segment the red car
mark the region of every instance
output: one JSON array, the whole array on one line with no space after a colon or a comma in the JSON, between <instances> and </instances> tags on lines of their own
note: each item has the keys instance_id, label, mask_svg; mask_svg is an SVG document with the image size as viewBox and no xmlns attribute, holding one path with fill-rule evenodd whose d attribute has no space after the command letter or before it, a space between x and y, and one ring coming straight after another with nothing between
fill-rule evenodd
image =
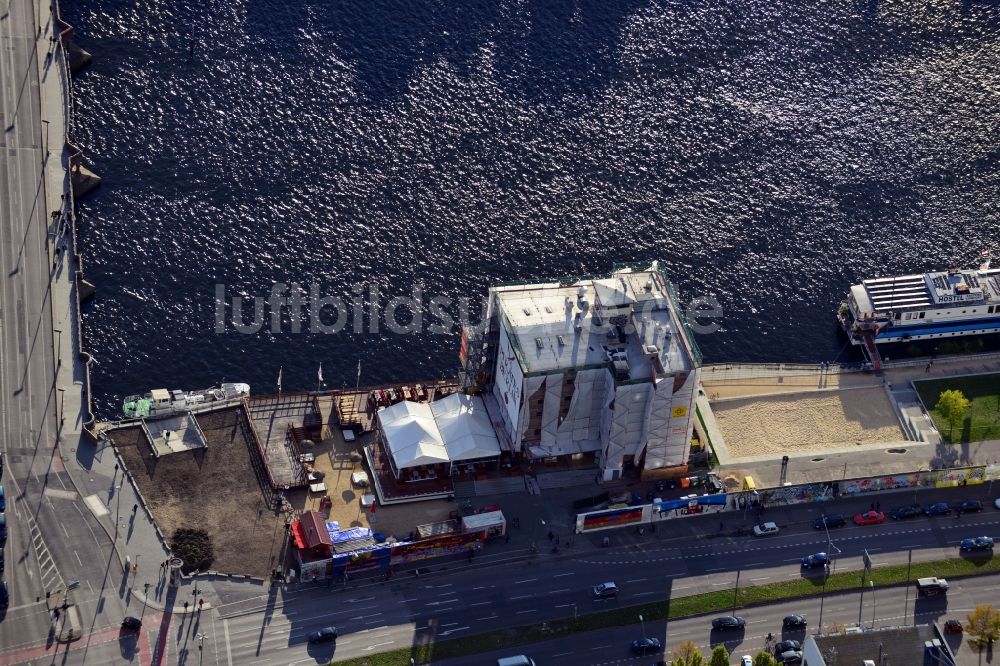
<instances>
[{"instance_id":1,"label":"red car","mask_svg":"<svg viewBox=\"0 0 1000 666\"><path fill-rule=\"evenodd\" d=\"M947 633L963 633L964 628L961 622L957 620L948 620L944 626L944 631Z\"/></svg>"},{"instance_id":2,"label":"red car","mask_svg":"<svg viewBox=\"0 0 1000 666\"><path fill-rule=\"evenodd\" d=\"M864 525L879 524L885 521L885 514L879 511L871 510L866 512L857 514L854 517L854 523L857 525Z\"/></svg>"}]
</instances>

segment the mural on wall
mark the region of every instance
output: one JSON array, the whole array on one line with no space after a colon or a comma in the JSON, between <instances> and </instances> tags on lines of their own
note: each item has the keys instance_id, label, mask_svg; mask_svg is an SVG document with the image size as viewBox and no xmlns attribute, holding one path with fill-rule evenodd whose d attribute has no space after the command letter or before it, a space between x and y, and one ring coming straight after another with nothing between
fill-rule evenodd
<instances>
[{"instance_id":1,"label":"mural on wall","mask_svg":"<svg viewBox=\"0 0 1000 666\"><path fill-rule=\"evenodd\" d=\"M1000 464L992 464L985 466L984 471L983 480L988 481L1000 480Z\"/></svg>"},{"instance_id":2,"label":"mural on wall","mask_svg":"<svg viewBox=\"0 0 1000 666\"><path fill-rule=\"evenodd\" d=\"M856 479L839 482L839 495L852 495L915 487L920 483L921 472L882 476L861 479Z\"/></svg>"},{"instance_id":3,"label":"mural on wall","mask_svg":"<svg viewBox=\"0 0 1000 666\"><path fill-rule=\"evenodd\" d=\"M636 524L643 522L643 518L644 506L638 506L586 514L583 517L582 525L577 525L585 531Z\"/></svg>"},{"instance_id":4,"label":"mural on wall","mask_svg":"<svg viewBox=\"0 0 1000 666\"><path fill-rule=\"evenodd\" d=\"M817 483L768 489L759 491L759 501L765 506L770 507L805 503L830 500L834 498L834 483Z\"/></svg>"},{"instance_id":5,"label":"mural on wall","mask_svg":"<svg viewBox=\"0 0 1000 666\"><path fill-rule=\"evenodd\" d=\"M482 541L482 531L468 534L454 534L421 541L398 544L392 548L391 561L392 565L428 559L441 556L468 552L470 545L474 547Z\"/></svg>"}]
</instances>

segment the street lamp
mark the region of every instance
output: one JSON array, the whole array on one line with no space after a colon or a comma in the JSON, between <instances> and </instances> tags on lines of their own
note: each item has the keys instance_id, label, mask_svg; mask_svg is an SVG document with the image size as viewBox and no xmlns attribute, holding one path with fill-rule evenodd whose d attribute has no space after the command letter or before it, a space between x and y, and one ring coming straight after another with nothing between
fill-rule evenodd
<instances>
[{"instance_id":1,"label":"street lamp","mask_svg":"<svg viewBox=\"0 0 1000 666\"><path fill-rule=\"evenodd\" d=\"M876 603L874 593L874 581L869 581L872 596L873 612L872 630L876 629L875 628L876 616Z\"/></svg>"},{"instance_id":2,"label":"street lamp","mask_svg":"<svg viewBox=\"0 0 1000 666\"><path fill-rule=\"evenodd\" d=\"M201 666L203 658L203 643L206 636L204 633L199 632L195 637L198 641L199 657L199 666Z\"/></svg>"},{"instance_id":3,"label":"street lamp","mask_svg":"<svg viewBox=\"0 0 1000 666\"><path fill-rule=\"evenodd\" d=\"M139 622L142 622L142 616L146 614L146 602L149 601L149 583L144 583L142 587L142 611L139 612Z\"/></svg>"}]
</instances>

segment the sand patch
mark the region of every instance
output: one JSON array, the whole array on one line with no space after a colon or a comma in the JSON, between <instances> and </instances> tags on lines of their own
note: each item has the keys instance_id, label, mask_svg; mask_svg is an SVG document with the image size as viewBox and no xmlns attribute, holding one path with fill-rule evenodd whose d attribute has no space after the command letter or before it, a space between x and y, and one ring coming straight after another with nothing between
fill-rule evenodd
<instances>
[{"instance_id":1,"label":"sand patch","mask_svg":"<svg viewBox=\"0 0 1000 666\"><path fill-rule=\"evenodd\" d=\"M853 445L903 441L905 436L898 423L895 411L883 388L877 387L815 393L814 392L731 400L712 403L712 409L728 450L734 458L841 448Z\"/></svg>"}]
</instances>

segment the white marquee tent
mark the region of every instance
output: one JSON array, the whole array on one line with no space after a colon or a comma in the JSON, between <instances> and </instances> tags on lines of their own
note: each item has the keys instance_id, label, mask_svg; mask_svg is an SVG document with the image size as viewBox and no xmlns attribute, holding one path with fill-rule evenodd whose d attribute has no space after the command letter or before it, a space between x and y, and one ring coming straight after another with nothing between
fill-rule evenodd
<instances>
[{"instance_id":1,"label":"white marquee tent","mask_svg":"<svg viewBox=\"0 0 1000 666\"><path fill-rule=\"evenodd\" d=\"M500 453L500 446L482 398L456 393L431 404L431 410L448 453L449 459L453 462L498 457Z\"/></svg>"},{"instance_id":2,"label":"white marquee tent","mask_svg":"<svg viewBox=\"0 0 1000 666\"><path fill-rule=\"evenodd\" d=\"M481 397L457 393L430 404L404 401L380 410L378 416L383 437L397 469L498 457L500 453L500 445Z\"/></svg>"},{"instance_id":3,"label":"white marquee tent","mask_svg":"<svg viewBox=\"0 0 1000 666\"><path fill-rule=\"evenodd\" d=\"M385 440L397 468L401 469L449 462L448 453L434 419L429 405L425 403L403 401L379 411L380 426Z\"/></svg>"}]
</instances>

